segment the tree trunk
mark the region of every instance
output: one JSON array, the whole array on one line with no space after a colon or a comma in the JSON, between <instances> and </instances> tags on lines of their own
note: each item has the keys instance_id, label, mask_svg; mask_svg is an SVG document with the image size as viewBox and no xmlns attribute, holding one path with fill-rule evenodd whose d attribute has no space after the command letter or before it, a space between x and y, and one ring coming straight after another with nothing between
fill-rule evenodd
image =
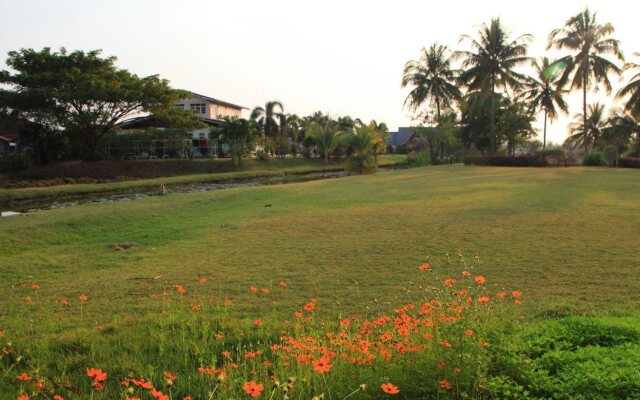
<instances>
[{"instance_id":1,"label":"tree trunk","mask_svg":"<svg viewBox=\"0 0 640 400\"><path fill-rule=\"evenodd\" d=\"M497 139L495 136L495 131L496 109L496 105L495 82L495 77L491 77L491 98L490 121L490 141L491 151L494 155L497 150Z\"/></svg>"},{"instance_id":2,"label":"tree trunk","mask_svg":"<svg viewBox=\"0 0 640 400\"><path fill-rule=\"evenodd\" d=\"M583 82L583 133L584 147L585 155L588 153L589 149L587 130L587 91L586 87L587 79L586 68L583 68ZM582 61L585 62L587 61Z\"/></svg>"},{"instance_id":3,"label":"tree trunk","mask_svg":"<svg viewBox=\"0 0 640 400\"><path fill-rule=\"evenodd\" d=\"M547 109L545 108L544 118L544 122L543 139L543 150L547 149L546 148L546 140L547 122Z\"/></svg>"}]
</instances>

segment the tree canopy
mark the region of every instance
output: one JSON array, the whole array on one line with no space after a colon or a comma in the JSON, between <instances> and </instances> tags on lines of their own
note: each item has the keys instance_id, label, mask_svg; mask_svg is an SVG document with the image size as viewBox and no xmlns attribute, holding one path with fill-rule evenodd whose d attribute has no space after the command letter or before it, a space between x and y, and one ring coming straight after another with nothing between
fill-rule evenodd
<instances>
[{"instance_id":1,"label":"tree canopy","mask_svg":"<svg viewBox=\"0 0 640 400\"><path fill-rule=\"evenodd\" d=\"M41 50L25 49L10 52L6 62L10 70L0 71L0 84L7 85L8 89L0 89L0 108L9 114L47 126L64 130L69 135L83 145L82 157L91 160L99 158L99 147L102 137L124 119L145 112L151 112L179 124L193 126L199 124L192 112L176 110L173 106L175 101L189 96L188 92L172 89L167 80L154 75L141 78L124 69L120 69L115 66L116 57L101 57L101 50L67 52L63 47L57 52L47 48Z\"/></svg>"}]
</instances>

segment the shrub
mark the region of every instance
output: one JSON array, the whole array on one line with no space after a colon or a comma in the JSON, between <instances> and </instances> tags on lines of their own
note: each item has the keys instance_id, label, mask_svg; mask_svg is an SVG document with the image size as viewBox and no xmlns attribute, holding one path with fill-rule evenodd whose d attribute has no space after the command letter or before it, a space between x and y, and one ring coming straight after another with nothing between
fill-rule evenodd
<instances>
[{"instance_id":1,"label":"shrub","mask_svg":"<svg viewBox=\"0 0 640 400\"><path fill-rule=\"evenodd\" d=\"M372 173L376 171L378 167L376 163L373 155L369 154L355 154L350 156L347 160L346 167L346 172L349 174L367 174Z\"/></svg>"},{"instance_id":2,"label":"shrub","mask_svg":"<svg viewBox=\"0 0 640 400\"><path fill-rule=\"evenodd\" d=\"M256 152L256 159L260 160L261 161L268 161L270 160L270 156L268 152L262 149L261 149Z\"/></svg>"},{"instance_id":3,"label":"shrub","mask_svg":"<svg viewBox=\"0 0 640 400\"><path fill-rule=\"evenodd\" d=\"M604 147L602 154L603 154L603 158L608 166L613 167L617 165L618 157L618 151L616 147L611 145L608 145Z\"/></svg>"},{"instance_id":4,"label":"shrub","mask_svg":"<svg viewBox=\"0 0 640 400\"><path fill-rule=\"evenodd\" d=\"M407 156L407 165L414 167L424 166L429 164L430 155L428 150L424 150L419 152L409 152Z\"/></svg>"},{"instance_id":5,"label":"shrub","mask_svg":"<svg viewBox=\"0 0 640 400\"><path fill-rule=\"evenodd\" d=\"M640 168L640 157L624 157L619 160L619 165L620 167L629 168Z\"/></svg>"},{"instance_id":6,"label":"shrub","mask_svg":"<svg viewBox=\"0 0 640 400\"><path fill-rule=\"evenodd\" d=\"M602 153L596 150L592 150L587 154L583 157L582 164L586 166L602 166L606 165L603 157Z\"/></svg>"}]
</instances>

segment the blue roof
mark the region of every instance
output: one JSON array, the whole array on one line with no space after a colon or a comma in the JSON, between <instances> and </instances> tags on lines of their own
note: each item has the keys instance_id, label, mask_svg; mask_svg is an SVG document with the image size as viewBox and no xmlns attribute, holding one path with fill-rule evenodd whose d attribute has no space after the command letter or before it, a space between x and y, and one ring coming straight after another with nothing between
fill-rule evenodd
<instances>
[{"instance_id":1,"label":"blue roof","mask_svg":"<svg viewBox=\"0 0 640 400\"><path fill-rule=\"evenodd\" d=\"M387 143L388 146L400 146L405 145L407 141L413 137L414 133L411 128L405 127L400 127L397 132L390 132L390 137Z\"/></svg>"}]
</instances>

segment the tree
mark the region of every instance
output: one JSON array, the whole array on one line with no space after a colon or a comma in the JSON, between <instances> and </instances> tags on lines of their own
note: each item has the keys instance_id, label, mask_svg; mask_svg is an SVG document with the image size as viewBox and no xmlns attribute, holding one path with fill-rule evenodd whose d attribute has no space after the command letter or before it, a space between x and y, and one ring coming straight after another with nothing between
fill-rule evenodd
<instances>
[{"instance_id":1,"label":"tree","mask_svg":"<svg viewBox=\"0 0 640 400\"><path fill-rule=\"evenodd\" d=\"M171 113L175 119L177 111L173 110L173 102L188 96L187 92L170 88L167 81L154 75L141 78L123 69L115 68L116 57L101 58L101 50L68 52L63 48L53 53L49 47L39 51L24 49L10 52L6 63L13 70L0 72L0 84L8 85L9 89L0 89L0 108L7 110L13 115L51 128L64 128L67 134L74 136L84 145L82 156L89 161L99 158L99 146L104 135L123 119L142 112ZM182 116L196 118L190 113Z\"/></svg>"},{"instance_id":2,"label":"tree","mask_svg":"<svg viewBox=\"0 0 640 400\"><path fill-rule=\"evenodd\" d=\"M635 75L631 79L618 93L617 96L621 98L629 96L624 109L637 118L640 118L640 64L632 63L627 63L624 67L624 71L634 71ZM634 55L640 57L640 53L634 53Z\"/></svg>"},{"instance_id":3,"label":"tree","mask_svg":"<svg viewBox=\"0 0 640 400\"><path fill-rule=\"evenodd\" d=\"M308 135L314 138L315 143L317 144L323 156L325 163L328 163L331 152L333 152L340 138L345 133L338 130L335 124L330 121L323 125L312 123L308 129Z\"/></svg>"},{"instance_id":4,"label":"tree","mask_svg":"<svg viewBox=\"0 0 640 400\"><path fill-rule=\"evenodd\" d=\"M611 61L603 57L603 55L611 55L618 59L623 60L619 41L608 37L615 32L611 23L598 24L596 20L596 13L591 13L587 7L585 10L567 20L564 27L551 32L547 49L554 47L559 50L568 50L574 53L562 58L565 68L560 83L562 87L569 79L573 75L570 87L574 89L582 89L583 95L583 137L582 141L586 155L589 149L587 111L587 90L594 86L603 85L607 93L611 93L611 85L609 79L609 74L620 75L621 69Z\"/></svg>"},{"instance_id":5,"label":"tree","mask_svg":"<svg viewBox=\"0 0 640 400\"><path fill-rule=\"evenodd\" d=\"M405 65L401 85L402 89L408 86L414 87L405 100L404 106L414 111L424 103L435 104L438 120L441 116L441 110L450 108L452 103L461 97L461 92L456 83L456 71L451 66L450 50L446 46L435 43L428 50L423 47L420 59L408 61Z\"/></svg>"},{"instance_id":6,"label":"tree","mask_svg":"<svg viewBox=\"0 0 640 400\"><path fill-rule=\"evenodd\" d=\"M530 112L528 112L526 105L522 103L508 101L500 111L497 123L497 131L500 136L505 138L507 143L507 153L513 157L516 147L526 142L534 132L532 126L533 118Z\"/></svg>"},{"instance_id":7,"label":"tree","mask_svg":"<svg viewBox=\"0 0 640 400\"><path fill-rule=\"evenodd\" d=\"M564 91L558 83L561 76L557 67L557 63L550 63L548 57L543 57L540 64L536 61L533 65L537 76L527 78L523 95L530 104L530 110L534 112L541 109L544 113L543 151L546 147L547 117L552 121L558 118L558 109L566 114L569 108L563 98Z\"/></svg>"},{"instance_id":8,"label":"tree","mask_svg":"<svg viewBox=\"0 0 640 400\"><path fill-rule=\"evenodd\" d=\"M635 136L635 145L633 150L636 156L640 156L640 118L635 117L629 113L616 112L609 120L608 123L609 126L604 130L604 140L617 147L619 152L623 151L629 146L634 134Z\"/></svg>"},{"instance_id":9,"label":"tree","mask_svg":"<svg viewBox=\"0 0 640 400\"><path fill-rule=\"evenodd\" d=\"M259 132L262 134L263 141L263 145L265 145L265 151L273 152L273 142L278 134L279 130L278 119L279 119L279 115L283 113L283 106L281 102L277 101L270 101L265 103L264 107L257 106L251 111L250 119L255 122L258 127Z\"/></svg>"},{"instance_id":10,"label":"tree","mask_svg":"<svg viewBox=\"0 0 640 400\"><path fill-rule=\"evenodd\" d=\"M525 79L523 75L515 72L514 68L531 60L527 57L528 43L532 37L528 34L522 35L514 39L510 38L508 33L503 26L499 18L494 18L489 25L483 24L477 34L479 38L475 39L466 35L462 36L461 41L468 41L473 51L458 51L454 53L454 57L463 59L462 66L463 70L460 75L460 81L471 91L475 91L490 99L490 113L489 118L490 128L489 135L491 152L495 152L497 148L496 128L496 114L498 95L495 91L500 89L504 90L520 88Z\"/></svg>"},{"instance_id":11,"label":"tree","mask_svg":"<svg viewBox=\"0 0 640 400\"><path fill-rule=\"evenodd\" d=\"M228 145L234 166L238 167L241 165L242 159L251 149L253 146L255 138L255 129L251 122L245 119L233 117L234 118L226 117L224 126L220 128L214 128L214 132L222 135L222 142Z\"/></svg>"},{"instance_id":12,"label":"tree","mask_svg":"<svg viewBox=\"0 0 640 400\"><path fill-rule=\"evenodd\" d=\"M582 114L576 114L574 117L574 122L569 125L570 136L565 140L565 144L575 147L583 145L586 150L590 144L595 147L598 145L598 141L609 124L604 114L604 105L600 103L595 103L588 106L588 112L586 117ZM592 142L585 145L583 141Z\"/></svg>"}]
</instances>

